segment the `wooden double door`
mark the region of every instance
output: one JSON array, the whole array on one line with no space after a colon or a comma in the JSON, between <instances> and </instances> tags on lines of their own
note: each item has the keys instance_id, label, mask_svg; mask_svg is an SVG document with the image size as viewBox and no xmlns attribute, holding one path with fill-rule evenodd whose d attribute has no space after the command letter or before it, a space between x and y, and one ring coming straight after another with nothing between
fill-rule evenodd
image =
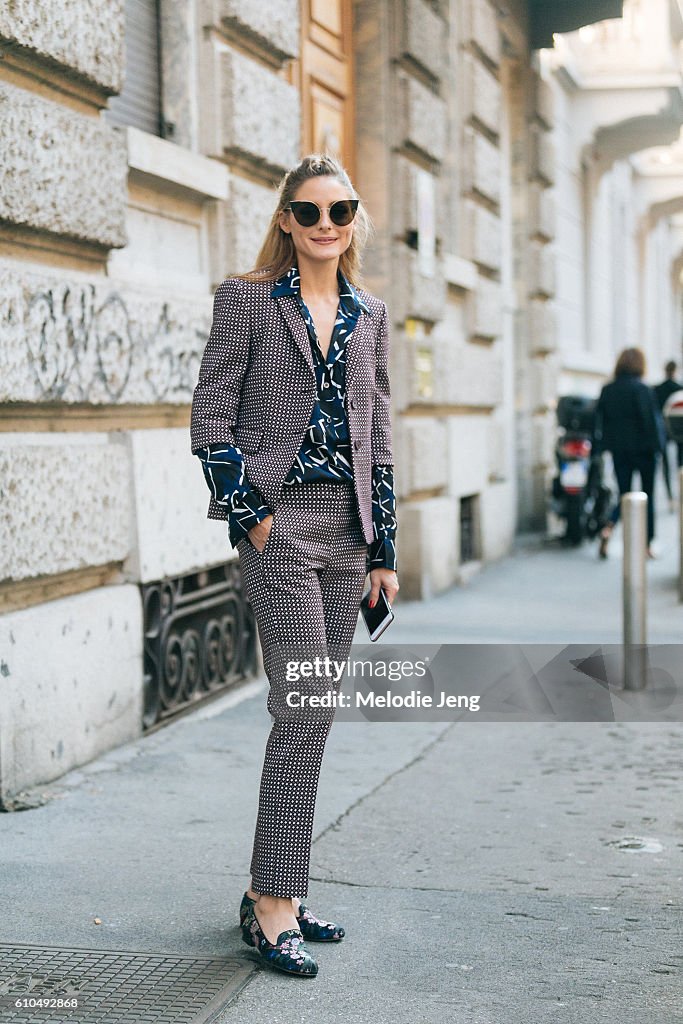
<instances>
[{"instance_id":1,"label":"wooden double door","mask_svg":"<svg viewBox=\"0 0 683 1024\"><path fill-rule=\"evenodd\" d=\"M302 39L300 60L292 66L292 79L300 88L302 104L302 152L326 152L340 158L352 177L355 171L353 130L354 120L352 23L353 19L353 0L301 0Z\"/></svg>"}]
</instances>

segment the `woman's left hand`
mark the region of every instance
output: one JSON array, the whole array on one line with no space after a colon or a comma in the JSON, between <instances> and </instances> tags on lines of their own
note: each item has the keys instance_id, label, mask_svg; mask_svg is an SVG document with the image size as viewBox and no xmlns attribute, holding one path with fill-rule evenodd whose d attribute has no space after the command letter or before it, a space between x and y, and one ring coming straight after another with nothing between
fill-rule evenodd
<instances>
[{"instance_id":1,"label":"woman's left hand","mask_svg":"<svg viewBox=\"0 0 683 1024\"><path fill-rule=\"evenodd\" d=\"M370 571L371 588L369 602L370 607L373 607L379 597L380 588L384 589L389 604L391 605L399 589L398 577L396 571L383 568L375 568Z\"/></svg>"}]
</instances>

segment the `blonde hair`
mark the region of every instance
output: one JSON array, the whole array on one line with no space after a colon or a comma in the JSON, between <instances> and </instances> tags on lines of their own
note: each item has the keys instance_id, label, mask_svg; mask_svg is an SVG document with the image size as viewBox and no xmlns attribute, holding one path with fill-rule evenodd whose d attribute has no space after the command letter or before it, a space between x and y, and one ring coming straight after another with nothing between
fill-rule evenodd
<instances>
[{"instance_id":1,"label":"blonde hair","mask_svg":"<svg viewBox=\"0 0 683 1024\"><path fill-rule=\"evenodd\" d=\"M278 186L279 200L272 217L254 267L245 273L229 275L244 280L274 280L282 276L296 261L296 251L291 234L283 231L279 223L280 215L296 196L299 189L306 181L319 176L333 177L350 192L349 198L360 198L353 186L348 174L340 162L328 154L309 154L285 174ZM351 243L339 258L339 268L350 283L357 286L361 286L362 251L373 231L372 222L361 201L357 209Z\"/></svg>"}]
</instances>

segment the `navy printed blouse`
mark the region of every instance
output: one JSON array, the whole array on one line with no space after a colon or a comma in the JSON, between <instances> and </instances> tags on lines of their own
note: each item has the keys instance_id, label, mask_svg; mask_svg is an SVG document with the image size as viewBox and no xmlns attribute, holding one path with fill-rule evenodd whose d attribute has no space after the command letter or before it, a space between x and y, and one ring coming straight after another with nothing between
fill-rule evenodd
<instances>
[{"instance_id":1,"label":"navy printed blouse","mask_svg":"<svg viewBox=\"0 0 683 1024\"><path fill-rule=\"evenodd\" d=\"M313 480L353 480L350 438L344 402L345 395L346 341L353 330L362 309L367 312L368 308L339 269L339 306L327 355L323 358L312 317L301 295L299 270L296 264L273 284L272 296L291 295L295 297L309 335L316 374L317 394L308 429L296 458L282 486ZM246 477L243 454L238 447L225 444L214 444L197 451L207 483L216 501L228 506L228 533L233 548L254 525L272 513L255 486ZM372 485L373 541L368 547L367 569L382 567L396 570L395 538L396 526L393 465L373 465Z\"/></svg>"}]
</instances>

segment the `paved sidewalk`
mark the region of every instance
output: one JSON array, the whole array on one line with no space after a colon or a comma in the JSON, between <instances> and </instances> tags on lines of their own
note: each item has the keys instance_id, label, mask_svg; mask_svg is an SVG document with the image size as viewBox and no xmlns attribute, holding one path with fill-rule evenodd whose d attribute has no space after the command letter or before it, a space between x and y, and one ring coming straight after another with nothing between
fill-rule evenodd
<instances>
[{"instance_id":1,"label":"paved sidewalk","mask_svg":"<svg viewBox=\"0 0 683 1024\"><path fill-rule=\"evenodd\" d=\"M622 642L622 529L619 523L610 542L608 560L597 558L597 540L575 548L562 546L561 542L538 535L519 536L512 554L499 562L486 567L465 586L454 588L430 601L401 607L398 628L392 624L393 640L413 640L426 642L613 643ZM683 643L683 606L677 599L679 564L678 515L664 511L658 517L655 543L659 557L647 563L648 593L648 643ZM660 508L667 505L660 498Z\"/></svg>"},{"instance_id":2,"label":"paved sidewalk","mask_svg":"<svg viewBox=\"0 0 683 1024\"><path fill-rule=\"evenodd\" d=\"M344 922L348 935L338 946L312 946L321 966L317 979L296 980L256 966L246 986L219 1018L221 1024L321 1022L415 1024L612 1023L667 1024L683 1023L682 938L683 819L680 791L683 727L675 723L336 722L321 773L309 902L320 914ZM35 810L0 815L1 941L177 953L232 955L254 963L236 928L237 908L246 883L261 761L270 721L265 708L265 682L261 681L39 789L53 798ZM602 642L619 640L619 558L599 563L593 547L570 552L528 537L511 558L483 570L470 584L423 604L397 602L392 640ZM652 639L680 640L683 608L675 599L674 517L659 517L663 559L650 565Z\"/></svg>"}]
</instances>

